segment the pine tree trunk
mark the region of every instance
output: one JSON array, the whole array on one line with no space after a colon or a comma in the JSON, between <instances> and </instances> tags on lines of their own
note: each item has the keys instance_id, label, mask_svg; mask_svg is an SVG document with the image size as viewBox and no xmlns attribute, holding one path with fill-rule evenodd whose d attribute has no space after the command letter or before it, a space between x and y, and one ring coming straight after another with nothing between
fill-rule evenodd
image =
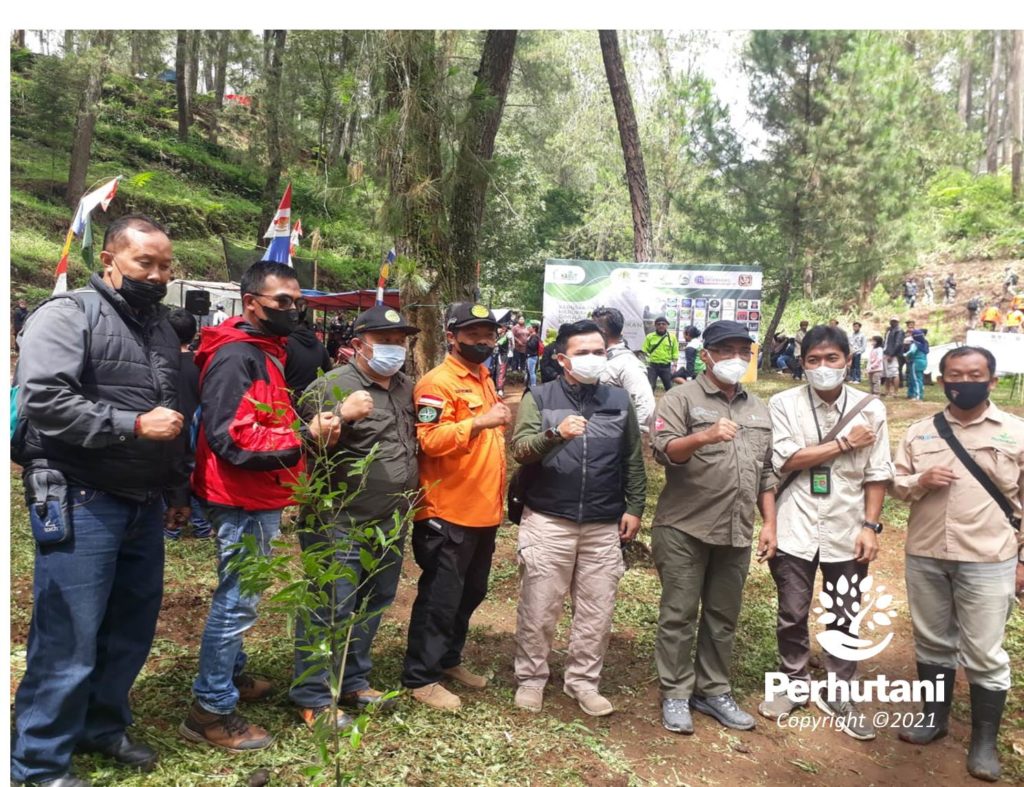
<instances>
[{"instance_id":1,"label":"pine tree trunk","mask_svg":"<svg viewBox=\"0 0 1024 787\"><path fill-rule=\"evenodd\" d=\"M784 275L779 292L779 299L774 312L764 335L764 341L769 350L762 348L761 359L761 368L767 372L771 367L770 355L770 344L773 340L783 316L790 296L792 284L792 277Z\"/></svg>"},{"instance_id":2,"label":"pine tree trunk","mask_svg":"<svg viewBox=\"0 0 1024 787\"><path fill-rule=\"evenodd\" d=\"M188 92L190 116L191 116L192 106L198 93L198 84L200 60L199 56L202 33L200 30L193 30L188 32Z\"/></svg>"},{"instance_id":3,"label":"pine tree trunk","mask_svg":"<svg viewBox=\"0 0 1024 787\"><path fill-rule=\"evenodd\" d=\"M69 205L74 208L86 191L86 180L91 154L91 145L96 119L96 108L102 93L103 80L106 73L109 55L109 49L113 39L113 31L100 31L95 34L93 47L95 58L90 64L85 88L79 100L72 145L66 198Z\"/></svg>"},{"instance_id":4,"label":"pine tree trunk","mask_svg":"<svg viewBox=\"0 0 1024 787\"><path fill-rule=\"evenodd\" d=\"M450 215L451 249L450 291L446 294L453 300L472 300L478 290L476 269L480 226L483 218L487 189L490 182L489 162L492 158L509 86L518 31L492 30L487 33L475 86L469 98L469 108L462 124Z\"/></svg>"},{"instance_id":5,"label":"pine tree trunk","mask_svg":"<svg viewBox=\"0 0 1024 787\"><path fill-rule=\"evenodd\" d=\"M26 49L26 29L19 29L14 31L14 42L19 48Z\"/></svg>"},{"instance_id":6,"label":"pine tree trunk","mask_svg":"<svg viewBox=\"0 0 1024 787\"><path fill-rule=\"evenodd\" d=\"M1014 30L1011 60L1012 97L1010 130L1012 137L1011 172L1011 189L1013 200L1020 200L1022 196L1022 165L1024 157L1024 30Z\"/></svg>"},{"instance_id":7,"label":"pine tree trunk","mask_svg":"<svg viewBox=\"0 0 1024 787\"><path fill-rule=\"evenodd\" d=\"M130 32L130 69L133 76L141 75L142 70L142 40L144 32L135 30Z\"/></svg>"},{"instance_id":8,"label":"pine tree trunk","mask_svg":"<svg viewBox=\"0 0 1024 787\"><path fill-rule=\"evenodd\" d=\"M599 35L605 68L617 121L631 203L634 232L634 256L636 261L650 261L653 257L653 248L649 191L636 118L618 42L617 32L613 30L600 30Z\"/></svg>"},{"instance_id":9,"label":"pine tree trunk","mask_svg":"<svg viewBox=\"0 0 1024 787\"><path fill-rule=\"evenodd\" d=\"M263 234L276 211L279 200L280 177L283 167L280 132L280 101L284 54L287 30L267 31L273 44L270 54L266 76L266 99L263 103L266 126L266 138L268 165L261 203L263 211L257 231L257 245L265 245Z\"/></svg>"},{"instance_id":10,"label":"pine tree trunk","mask_svg":"<svg viewBox=\"0 0 1024 787\"><path fill-rule=\"evenodd\" d=\"M958 114L965 127L969 127L972 107L972 55L973 33L968 30L961 58L959 90L958 97Z\"/></svg>"},{"instance_id":11,"label":"pine tree trunk","mask_svg":"<svg viewBox=\"0 0 1024 787\"><path fill-rule=\"evenodd\" d=\"M177 34L175 68L175 79L178 126L178 138L183 141L187 141L189 128L191 120L190 113L190 96L188 90L189 81L188 74L188 31L178 29Z\"/></svg>"},{"instance_id":12,"label":"pine tree trunk","mask_svg":"<svg viewBox=\"0 0 1024 787\"><path fill-rule=\"evenodd\" d=\"M1000 101L1000 79L1002 74L1001 49L1002 35L1001 31L995 31L994 36L992 70L988 89L986 125L986 171L991 174L998 172L999 113Z\"/></svg>"},{"instance_id":13,"label":"pine tree trunk","mask_svg":"<svg viewBox=\"0 0 1024 787\"><path fill-rule=\"evenodd\" d=\"M63 49L65 57L74 53L75 31L73 30L64 30L64 39Z\"/></svg>"},{"instance_id":14,"label":"pine tree trunk","mask_svg":"<svg viewBox=\"0 0 1024 787\"><path fill-rule=\"evenodd\" d=\"M213 83L214 99L214 110L210 132L210 138L212 143L216 144L218 136L220 116L223 109L226 86L226 73L230 47L231 30L223 30L216 33L216 55L214 65Z\"/></svg>"}]
</instances>

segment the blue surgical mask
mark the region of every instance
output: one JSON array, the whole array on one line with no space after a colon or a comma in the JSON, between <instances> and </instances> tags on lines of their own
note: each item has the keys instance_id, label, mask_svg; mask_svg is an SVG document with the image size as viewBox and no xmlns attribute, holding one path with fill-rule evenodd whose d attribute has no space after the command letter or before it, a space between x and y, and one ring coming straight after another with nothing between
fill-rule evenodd
<instances>
[{"instance_id":1,"label":"blue surgical mask","mask_svg":"<svg viewBox=\"0 0 1024 787\"><path fill-rule=\"evenodd\" d=\"M384 377L391 377L402 368L406 358L407 350L404 345L375 344L371 346L372 352L372 357L366 358L369 368L375 373Z\"/></svg>"}]
</instances>

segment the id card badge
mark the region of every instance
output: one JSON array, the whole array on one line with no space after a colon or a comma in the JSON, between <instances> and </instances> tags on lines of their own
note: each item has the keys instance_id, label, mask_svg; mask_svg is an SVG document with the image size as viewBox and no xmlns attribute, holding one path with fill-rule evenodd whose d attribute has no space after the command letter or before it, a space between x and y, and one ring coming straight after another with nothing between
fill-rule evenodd
<instances>
[{"instance_id":1,"label":"id card badge","mask_svg":"<svg viewBox=\"0 0 1024 787\"><path fill-rule=\"evenodd\" d=\"M810 469L810 490L812 495L819 496L828 496L831 492L831 468L823 466L821 467L815 467Z\"/></svg>"}]
</instances>

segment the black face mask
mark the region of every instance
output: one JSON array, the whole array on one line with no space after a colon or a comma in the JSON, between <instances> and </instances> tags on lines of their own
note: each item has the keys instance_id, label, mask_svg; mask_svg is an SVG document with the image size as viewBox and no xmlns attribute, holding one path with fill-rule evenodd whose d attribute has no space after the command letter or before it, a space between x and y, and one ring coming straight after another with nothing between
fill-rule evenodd
<instances>
[{"instance_id":1,"label":"black face mask","mask_svg":"<svg viewBox=\"0 0 1024 787\"><path fill-rule=\"evenodd\" d=\"M300 320L298 309L275 309L263 307L267 317L260 320L261 327L268 333L275 336L288 336L298 327Z\"/></svg>"},{"instance_id":2,"label":"black face mask","mask_svg":"<svg viewBox=\"0 0 1024 787\"><path fill-rule=\"evenodd\" d=\"M963 410L970 410L988 399L990 381L982 382L960 382L943 384L945 394L948 400L957 407Z\"/></svg>"},{"instance_id":3,"label":"black face mask","mask_svg":"<svg viewBox=\"0 0 1024 787\"><path fill-rule=\"evenodd\" d=\"M158 303L165 297L167 290L166 284L153 284L149 282L130 278L122 274L122 285L116 290L131 307L138 309L147 309Z\"/></svg>"},{"instance_id":4,"label":"black face mask","mask_svg":"<svg viewBox=\"0 0 1024 787\"><path fill-rule=\"evenodd\" d=\"M493 349L490 345L484 343L468 344L462 342L458 342L459 353L463 358L472 363L482 363L489 359L492 353Z\"/></svg>"}]
</instances>

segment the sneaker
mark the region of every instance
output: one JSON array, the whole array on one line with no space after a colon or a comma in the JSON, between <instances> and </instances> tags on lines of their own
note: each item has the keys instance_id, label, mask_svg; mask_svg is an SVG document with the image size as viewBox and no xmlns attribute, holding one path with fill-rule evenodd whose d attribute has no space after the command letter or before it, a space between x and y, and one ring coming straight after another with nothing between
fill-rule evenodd
<instances>
[{"instance_id":1,"label":"sneaker","mask_svg":"<svg viewBox=\"0 0 1024 787\"><path fill-rule=\"evenodd\" d=\"M239 700L243 702L255 702L265 699L271 695L274 689L272 682L262 678L252 676L246 673L241 673L233 678L233 682L239 693Z\"/></svg>"},{"instance_id":2,"label":"sneaker","mask_svg":"<svg viewBox=\"0 0 1024 787\"><path fill-rule=\"evenodd\" d=\"M662 716L663 726L669 731L686 735L693 734L692 716L688 699L679 699L667 698L662 700Z\"/></svg>"},{"instance_id":3,"label":"sneaker","mask_svg":"<svg viewBox=\"0 0 1024 787\"><path fill-rule=\"evenodd\" d=\"M766 718L773 720L784 720L794 711L801 708L806 707L806 702L801 703L792 701L788 696L782 694L769 701L767 700L760 703L758 707L758 712Z\"/></svg>"},{"instance_id":4,"label":"sneaker","mask_svg":"<svg viewBox=\"0 0 1024 787\"><path fill-rule=\"evenodd\" d=\"M309 729L313 730L319 718L326 718L325 714L329 714L331 709L329 705L315 708L311 708L299 707L298 712L300 717ZM355 720L341 709L339 707L335 712L335 725L337 730L343 730L353 724Z\"/></svg>"},{"instance_id":5,"label":"sneaker","mask_svg":"<svg viewBox=\"0 0 1024 787\"><path fill-rule=\"evenodd\" d=\"M564 687L563 691L568 696L576 700L579 706L586 714L598 717L610 715L614 712L614 708L610 701L608 700L595 690L580 692L575 692L567 687Z\"/></svg>"},{"instance_id":6,"label":"sneaker","mask_svg":"<svg viewBox=\"0 0 1024 787\"><path fill-rule=\"evenodd\" d=\"M112 759L120 765L144 772L154 771L159 758L157 752L145 744L134 742L126 734L122 734L116 741L102 746L82 745L76 747L76 751L86 753L95 753Z\"/></svg>"},{"instance_id":7,"label":"sneaker","mask_svg":"<svg viewBox=\"0 0 1024 787\"><path fill-rule=\"evenodd\" d=\"M728 728L739 730L746 730L753 729L756 725L755 718L738 707L730 692L712 697L693 696L690 701L690 708L711 716Z\"/></svg>"},{"instance_id":8,"label":"sneaker","mask_svg":"<svg viewBox=\"0 0 1024 787\"><path fill-rule=\"evenodd\" d=\"M519 686L516 692L514 702L516 707L534 713L542 711L543 701L543 687Z\"/></svg>"},{"instance_id":9,"label":"sneaker","mask_svg":"<svg viewBox=\"0 0 1024 787\"><path fill-rule=\"evenodd\" d=\"M876 736L877 732L867 715L860 711L853 702L839 700L832 702L826 699L823 693L819 693L815 698L815 704L825 714L836 719L836 725L845 733L858 740L864 741L873 740Z\"/></svg>"},{"instance_id":10,"label":"sneaker","mask_svg":"<svg viewBox=\"0 0 1024 787\"><path fill-rule=\"evenodd\" d=\"M416 700L434 709L455 711L461 707L461 701L459 697L448 690L439 683L434 683L424 686L411 689L411 696Z\"/></svg>"},{"instance_id":11,"label":"sneaker","mask_svg":"<svg viewBox=\"0 0 1024 787\"><path fill-rule=\"evenodd\" d=\"M442 670L445 676L454 680L467 687L475 689L480 689L485 688L488 684L488 679L482 676L471 672L461 665Z\"/></svg>"},{"instance_id":12,"label":"sneaker","mask_svg":"<svg viewBox=\"0 0 1024 787\"><path fill-rule=\"evenodd\" d=\"M378 710L389 710L394 708L396 704L396 698L382 699L385 693L368 687L355 691L342 693L339 699L340 704L360 711L374 705Z\"/></svg>"},{"instance_id":13,"label":"sneaker","mask_svg":"<svg viewBox=\"0 0 1024 787\"><path fill-rule=\"evenodd\" d=\"M217 714L206 711L198 703L194 702L186 719L179 727L179 733L189 741L210 744L238 752L262 749L271 745L273 738L265 729L249 723L241 716L233 712L226 714Z\"/></svg>"}]
</instances>

